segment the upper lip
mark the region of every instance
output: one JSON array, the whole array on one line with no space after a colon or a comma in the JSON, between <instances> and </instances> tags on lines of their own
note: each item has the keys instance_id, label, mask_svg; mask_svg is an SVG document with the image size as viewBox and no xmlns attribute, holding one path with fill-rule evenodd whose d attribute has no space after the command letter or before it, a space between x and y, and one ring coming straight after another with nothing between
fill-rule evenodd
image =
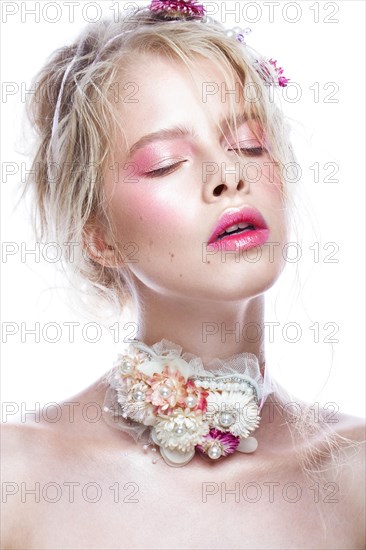
<instances>
[{"instance_id":1,"label":"upper lip","mask_svg":"<svg viewBox=\"0 0 366 550\"><path fill-rule=\"evenodd\" d=\"M244 207L239 210L235 212L225 213L220 217L214 229L209 238L208 244L210 244L216 240L220 234L232 225L236 225L242 223L246 223L249 225L253 225L255 229L269 229L263 217L259 211L253 207Z\"/></svg>"}]
</instances>

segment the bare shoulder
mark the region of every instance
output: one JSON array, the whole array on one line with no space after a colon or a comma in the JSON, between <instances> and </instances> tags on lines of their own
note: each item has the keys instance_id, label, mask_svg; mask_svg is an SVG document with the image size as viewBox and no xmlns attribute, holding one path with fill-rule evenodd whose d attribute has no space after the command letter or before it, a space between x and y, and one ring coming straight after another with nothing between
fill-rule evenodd
<instances>
[{"instance_id":1,"label":"bare shoulder","mask_svg":"<svg viewBox=\"0 0 366 550\"><path fill-rule=\"evenodd\" d=\"M363 417L358 417L342 413L338 413L337 418L338 422L333 425L333 428L335 432L339 437L341 443L344 443L343 447L351 463L356 467L364 468L365 462L366 432L366 421Z\"/></svg>"},{"instance_id":2,"label":"bare shoulder","mask_svg":"<svg viewBox=\"0 0 366 550\"><path fill-rule=\"evenodd\" d=\"M359 442L365 442L366 436L366 419L343 413L338 413L337 418L338 422L336 424L338 425L337 432L346 437L357 440Z\"/></svg>"},{"instance_id":3,"label":"bare shoulder","mask_svg":"<svg viewBox=\"0 0 366 550\"><path fill-rule=\"evenodd\" d=\"M365 454L366 444L366 421L364 418L343 414L339 416L340 420L337 432L340 436L350 440L349 453L350 464L352 464L355 469L355 477L357 480L358 487L365 485L365 462L366 458Z\"/></svg>"},{"instance_id":4,"label":"bare shoulder","mask_svg":"<svg viewBox=\"0 0 366 550\"><path fill-rule=\"evenodd\" d=\"M328 429L328 433L335 436L333 444L335 451L338 447L342 452L343 461L346 466L357 469L361 473L365 465L366 428L366 419L343 413L338 413L333 417L331 422L325 420Z\"/></svg>"},{"instance_id":5,"label":"bare shoulder","mask_svg":"<svg viewBox=\"0 0 366 550\"><path fill-rule=\"evenodd\" d=\"M66 440L61 425L56 426L45 422L38 422L32 421L22 422L5 423L1 424L1 460L3 476L14 479L26 478L28 473L34 473L38 470L42 470L49 455L54 455L56 451L60 449L60 445Z\"/></svg>"},{"instance_id":6,"label":"bare shoulder","mask_svg":"<svg viewBox=\"0 0 366 550\"><path fill-rule=\"evenodd\" d=\"M303 455L306 459L307 470L312 476L312 488L316 487L320 491L318 504L321 509L322 515L334 537L328 548L334 547L341 548L366 548L365 543L364 519L366 510L365 496L366 492L365 455L365 434L366 426L365 419L340 412L329 414L329 409L320 409L320 415L314 417L314 410L309 422L311 431L305 438Z\"/></svg>"},{"instance_id":7,"label":"bare shoulder","mask_svg":"<svg viewBox=\"0 0 366 550\"><path fill-rule=\"evenodd\" d=\"M42 440L45 441L44 427L34 422L13 422L1 424L1 465L2 487L1 512L2 518L2 548L7 549L18 548L22 535L23 511L29 511L24 495L32 489L37 492L37 487L35 483L39 478L39 472L44 465L44 457L42 460Z\"/></svg>"},{"instance_id":8,"label":"bare shoulder","mask_svg":"<svg viewBox=\"0 0 366 550\"><path fill-rule=\"evenodd\" d=\"M59 404L55 403L42 408L39 414L26 418L26 421L17 421L2 424L1 428L2 450L4 462L4 468L15 469L24 475L31 470L33 474L38 470L44 472L46 467L60 465L68 459L74 458L78 460L87 448L99 445L101 441L105 441L105 425L102 418L102 402L93 387Z\"/></svg>"},{"instance_id":9,"label":"bare shoulder","mask_svg":"<svg viewBox=\"0 0 366 550\"><path fill-rule=\"evenodd\" d=\"M342 447L342 451L339 456L340 468L341 474L339 478L339 493L343 503L342 508L345 512L346 508L350 514L349 520L353 526L354 532L358 534L361 546L365 544L364 521L366 510L366 455L365 451L366 445L366 420L363 418L341 413L338 416L339 422L334 426L334 430L339 437L339 441ZM335 454L337 462L338 456L336 452Z\"/></svg>"},{"instance_id":10,"label":"bare shoulder","mask_svg":"<svg viewBox=\"0 0 366 550\"><path fill-rule=\"evenodd\" d=\"M1 549L24 548L24 543L33 527L41 524L41 514L53 495L44 497L45 492L62 486L72 472L78 481L84 476L94 476L90 471L94 456L100 448L103 437L99 434L103 427L100 418L100 409L94 395L86 394L80 400L72 399L75 405L72 409L64 404L46 408L48 413L27 417L26 421L19 420L1 424L1 454L2 500L1 505L3 522L2 544ZM93 407L85 408L85 404L93 403Z\"/></svg>"},{"instance_id":11,"label":"bare shoulder","mask_svg":"<svg viewBox=\"0 0 366 550\"><path fill-rule=\"evenodd\" d=\"M18 472L24 474L31 468L33 471L40 466L43 468L45 461L48 456L60 451L61 447L65 447L71 440L72 436L72 431L78 428L79 422L77 417L73 419L72 425L67 418L66 412L64 407L58 406L60 414L57 419L49 406L47 413L48 417L38 413L34 415L34 418L19 419L1 425L2 455L4 468L14 469ZM79 434L83 432L79 428Z\"/></svg>"},{"instance_id":12,"label":"bare shoulder","mask_svg":"<svg viewBox=\"0 0 366 550\"><path fill-rule=\"evenodd\" d=\"M52 429L47 429L47 425L29 421L25 423L21 422L3 423L1 426L1 458L3 478L12 479L19 479L24 477L29 469L35 467L40 464L39 457L42 453L44 456L45 444L50 448L52 445L52 438L55 444L57 440Z\"/></svg>"}]
</instances>

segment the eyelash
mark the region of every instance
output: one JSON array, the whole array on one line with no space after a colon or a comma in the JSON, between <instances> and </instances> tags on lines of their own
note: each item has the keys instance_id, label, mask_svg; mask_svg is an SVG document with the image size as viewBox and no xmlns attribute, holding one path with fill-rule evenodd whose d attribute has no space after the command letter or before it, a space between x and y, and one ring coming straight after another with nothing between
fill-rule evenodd
<instances>
[{"instance_id":1,"label":"eyelash","mask_svg":"<svg viewBox=\"0 0 366 550\"><path fill-rule=\"evenodd\" d=\"M173 171L178 166L187 161L181 161L169 166L145 173L145 176L150 177L157 177L167 175ZM261 156L267 150L262 147L251 147L253 148L248 148L230 149L230 151L239 151L249 156Z\"/></svg>"},{"instance_id":2,"label":"eyelash","mask_svg":"<svg viewBox=\"0 0 366 550\"><path fill-rule=\"evenodd\" d=\"M168 175L168 173L172 172L177 167L181 164L187 161L181 161L178 163L176 163L172 165L162 168L149 172L146 173L145 176L152 177L157 177L163 175Z\"/></svg>"},{"instance_id":3,"label":"eyelash","mask_svg":"<svg viewBox=\"0 0 366 550\"><path fill-rule=\"evenodd\" d=\"M238 151L243 152L243 153L248 155L249 156L261 156L266 150L265 148L261 147L252 147L250 148L246 148L230 149L230 151Z\"/></svg>"}]
</instances>

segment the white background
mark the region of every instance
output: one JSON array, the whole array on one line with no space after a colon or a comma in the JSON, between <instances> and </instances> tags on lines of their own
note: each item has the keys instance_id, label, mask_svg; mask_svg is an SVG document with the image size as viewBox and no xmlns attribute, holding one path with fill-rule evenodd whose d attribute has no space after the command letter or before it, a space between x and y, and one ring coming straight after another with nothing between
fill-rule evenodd
<instances>
[{"instance_id":1,"label":"white background","mask_svg":"<svg viewBox=\"0 0 366 550\"><path fill-rule=\"evenodd\" d=\"M268 57L274 57L285 69L285 75L300 86L302 94L298 101L283 100L283 107L294 122L294 139L303 168L301 211L299 222L302 257L300 262L290 263L280 282L269 292L266 320L282 323L297 323L303 332L296 343L291 327L286 335L277 330L274 342L266 345L268 366L281 382L300 397L324 403L335 403L340 410L358 416L365 416L364 303L364 150L365 91L364 80L364 34L365 2L348 0L339 2L206 2L207 9L218 6L216 16L230 28L237 26L253 28L248 43ZM98 343L86 342L81 330L93 319L83 317L66 306L62 289L55 290L55 270L52 264L31 254L22 257L21 249L35 250L25 203L14 210L22 172L8 175L9 163L31 165L21 153L27 145L22 137L24 101L20 89L26 87L54 49L70 43L87 21L97 17L95 2L75 2L75 22L69 22L69 10L63 2L2 2L2 82L8 92L2 99L2 233L3 249L13 242L20 252L2 256L2 398L4 402L26 401L30 409L37 402L45 403L66 399L91 383L110 368L117 352L121 347L105 328ZM33 336L22 336L21 322L29 328L39 323L41 335L38 343ZM331 172L322 167L329 162L338 164L337 182L325 182L323 178ZM55 335L54 329L42 336L42 329L48 323L58 323L62 334L58 342L49 342ZM327 243L335 243L340 248L334 257L339 262L329 264L323 260L333 247L326 249ZM323 327L327 322L339 326L333 345L324 341L331 330ZM74 342L70 342L66 323L77 322ZM320 165L320 182L314 182L314 173L310 168L315 162ZM110 1L98 3L104 14L112 14ZM339 87L332 103L324 101L334 87L334 83ZM314 250L309 247L319 242L320 262L315 262ZM309 327L319 322L319 342L314 341L314 332ZM275 4L274 21L270 21L269 4ZM237 11L224 20L225 9ZM37 3L39 15L28 13ZM13 335L6 335L11 325L18 331ZM93 339L96 332L90 328L86 338ZM294 88L288 87L289 98L293 98ZM319 88L319 98L314 96L314 86ZM132 2L119 2L121 9ZM59 14L60 21L52 22Z\"/></svg>"}]
</instances>

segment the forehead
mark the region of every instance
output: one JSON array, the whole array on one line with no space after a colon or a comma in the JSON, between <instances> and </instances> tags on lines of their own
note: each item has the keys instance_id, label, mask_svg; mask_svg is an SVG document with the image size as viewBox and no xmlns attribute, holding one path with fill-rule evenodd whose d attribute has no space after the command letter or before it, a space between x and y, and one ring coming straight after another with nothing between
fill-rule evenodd
<instances>
[{"instance_id":1,"label":"forehead","mask_svg":"<svg viewBox=\"0 0 366 550\"><path fill-rule=\"evenodd\" d=\"M158 80L168 78L172 75L179 75L183 78L187 78L191 72L205 79L209 78L213 80L220 81L225 80L225 73L229 69L221 67L217 60L208 59L202 56L197 54L191 57L188 61L189 65L177 57L168 57L168 55L159 55L151 53L136 53L129 61L125 69L125 74L143 79L145 77L151 79L153 74L153 80ZM233 70L232 69L231 80L235 79Z\"/></svg>"},{"instance_id":2,"label":"forehead","mask_svg":"<svg viewBox=\"0 0 366 550\"><path fill-rule=\"evenodd\" d=\"M196 56L188 68L182 61L149 54L138 54L124 71L120 84L122 93L121 113L127 122L132 118L135 126L145 129L151 124L163 126L167 124L181 121L183 116L198 125L205 119L210 118L215 124L224 116L231 120L231 108L240 113L244 110L244 101L239 79L232 68L229 73L213 61Z\"/></svg>"}]
</instances>

